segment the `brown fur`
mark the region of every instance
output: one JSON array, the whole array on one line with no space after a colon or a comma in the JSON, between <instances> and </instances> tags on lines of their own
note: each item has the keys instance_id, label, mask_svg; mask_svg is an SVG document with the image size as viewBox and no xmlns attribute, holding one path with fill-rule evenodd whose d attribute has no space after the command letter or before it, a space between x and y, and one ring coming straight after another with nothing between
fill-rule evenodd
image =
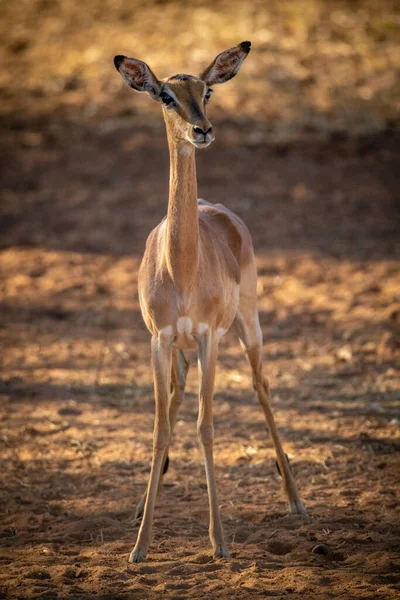
<instances>
[{"instance_id":1,"label":"brown fur","mask_svg":"<svg viewBox=\"0 0 400 600\"><path fill-rule=\"evenodd\" d=\"M198 203L195 158L195 147L207 147L214 139L211 125L206 115L206 93L208 85L225 82L235 75L250 50L250 42L243 43L220 54L200 77L176 76L161 83L143 62L118 56L115 60L116 66L131 87L148 93L160 101L167 95L168 104L163 109L170 155L170 179L167 217L150 233L139 273L139 296L143 317L152 336L152 357L156 408L153 443L153 456L148 488L138 505L136 514L144 517L130 561L135 562L145 560L150 541L154 507L167 455L170 437L183 394L187 368L182 349L193 346L198 347L200 380L198 431L204 454L210 510L210 535L215 557L229 557L220 519L213 462L213 432L212 405L215 371L219 339L231 326L241 340L253 372L253 383L266 418L276 450L277 459L292 512L305 513L284 452L269 404L270 399L268 382L262 371L262 337L256 304L257 294L257 280L254 254L250 235L242 220L222 205L212 205L204 201Z\"/></svg>"},{"instance_id":2,"label":"brown fur","mask_svg":"<svg viewBox=\"0 0 400 600\"><path fill-rule=\"evenodd\" d=\"M198 210L194 158L194 149L187 155L180 156L173 146L171 150L171 187L167 218L152 233L148 241L139 274L140 301L144 319L152 335L171 324L175 329L177 320L181 316L190 316L194 330L198 323L205 323L215 328L229 329L236 312L231 309L232 298L238 297L238 286L240 279L240 261L242 244L250 241L249 235L243 240L237 227L227 214L213 207L201 206ZM180 178L174 168L180 169Z\"/></svg>"}]
</instances>

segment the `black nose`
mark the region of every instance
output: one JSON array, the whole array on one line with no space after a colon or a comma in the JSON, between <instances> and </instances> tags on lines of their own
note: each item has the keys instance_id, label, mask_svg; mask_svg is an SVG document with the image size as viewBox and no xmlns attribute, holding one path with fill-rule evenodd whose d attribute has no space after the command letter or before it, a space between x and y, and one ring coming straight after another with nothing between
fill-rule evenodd
<instances>
[{"instance_id":1,"label":"black nose","mask_svg":"<svg viewBox=\"0 0 400 600\"><path fill-rule=\"evenodd\" d=\"M202 134L205 136L209 133L213 132L212 131L212 126L210 126L207 130L203 130L202 128L195 126L194 125L193 130L196 134Z\"/></svg>"}]
</instances>

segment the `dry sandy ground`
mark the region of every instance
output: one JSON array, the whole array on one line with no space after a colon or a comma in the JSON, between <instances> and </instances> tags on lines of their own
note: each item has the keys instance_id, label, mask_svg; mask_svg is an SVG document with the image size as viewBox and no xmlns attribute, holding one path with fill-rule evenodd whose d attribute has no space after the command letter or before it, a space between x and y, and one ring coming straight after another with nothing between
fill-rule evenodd
<instances>
[{"instance_id":1,"label":"dry sandy ground","mask_svg":"<svg viewBox=\"0 0 400 600\"><path fill-rule=\"evenodd\" d=\"M398 216L395 204L399 141L396 136L285 147L241 145L232 146L222 133L212 149L199 155L199 193L212 201L222 200L246 219L254 237L259 269L259 303L265 342L265 361L274 391L274 410L309 516L288 516L269 436L252 390L249 369L235 339L228 334L222 341L215 402L215 452L220 501L226 534L234 558L213 562L208 540L208 512L204 470L196 436L196 368L191 369L186 397L171 450L171 466L157 506L153 540L147 564L133 566L126 563L139 526L133 520L135 503L145 488L150 461L153 402L148 337L138 308L136 275L146 235L165 213L168 160L162 129L75 127L69 123L29 123L16 119L3 128L4 153L1 270L1 341L3 349L1 394L2 520L1 543L1 586L3 598L249 598L254 597L395 599L399 594L399 374L396 368L399 346Z\"/></svg>"},{"instance_id":2,"label":"dry sandy ground","mask_svg":"<svg viewBox=\"0 0 400 600\"><path fill-rule=\"evenodd\" d=\"M394 600L400 596L399 451L400 348L399 207L400 140L397 125L400 92L397 81L399 15L394 2L277 1L231 2L219 0L199 2L196 11L179 2L104 0L71 1L24 0L0 6L0 32L4 51L0 56L0 128L1 174L0 235L1 452L0 598L232 600L253 598ZM223 523L233 559L214 562L208 539L208 511L204 469L196 435L196 368L193 356L186 395L172 444L170 468L156 510L153 541L146 564L132 566L126 563L138 533L133 510L146 485L151 454L153 398L148 335L141 318L137 297L137 272L146 237L166 212L168 158L163 126L146 101L124 89L110 61L114 53L140 53L163 75L182 68L191 72L222 49L247 37L250 30L254 49L241 74L220 93L215 92L210 110L218 141L198 157L199 195L212 202L223 202L246 220L254 239L259 271L259 307L265 343L265 364L273 390L275 415L309 515L289 517L269 435L252 389L249 369L235 339L229 334L222 340L215 398L215 461Z\"/></svg>"}]
</instances>

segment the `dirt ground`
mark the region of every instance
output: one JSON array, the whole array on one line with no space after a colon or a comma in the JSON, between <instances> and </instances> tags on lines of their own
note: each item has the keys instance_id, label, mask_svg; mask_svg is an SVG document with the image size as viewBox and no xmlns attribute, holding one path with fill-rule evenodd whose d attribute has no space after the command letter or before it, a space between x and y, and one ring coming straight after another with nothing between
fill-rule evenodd
<instances>
[{"instance_id":1,"label":"dirt ground","mask_svg":"<svg viewBox=\"0 0 400 600\"><path fill-rule=\"evenodd\" d=\"M153 539L147 563L131 566L127 561L138 531L133 510L146 485L151 457L153 397L148 333L142 321L137 296L137 273L147 235L166 213L168 174L167 149L161 117L135 109L133 91L108 88L106 100L93 110L87 84L69 79L51 95L43 91L21 96L21 78L11 83L3 78L0 146L1 156L0 343L2 347L0 393L1 453L0 598L83 599L236 599L261 598L393 600L400 595L399 449L400 351L399 205L400 135L391 118L373 131L346 133L343 128L303 132L303 138L278 135L269 143L268 130L243 103L244 120L234 116L222 101L209 111L218 136L214 146L198 155L199 196L224 203L243 217L253 235L259 273L259 308L264 337L265 366L272 388L275 415L309 516L288 516L270 438L251 385L250 370L235 338L229 333L222 339L215 397L215 462L223 524L233 559L214 562L208 538L208 509L204 467L196 435L197 369L192 355L186 396L172 442L170 468L156 508ZM9 60L24 72L39 52L32 21L23 31L12 29ZM14 46L17 34L34 49ZM64 0L63 11L75 5ZM229 86L240 85L239 76Z\"/></svg>"}]
</instances>

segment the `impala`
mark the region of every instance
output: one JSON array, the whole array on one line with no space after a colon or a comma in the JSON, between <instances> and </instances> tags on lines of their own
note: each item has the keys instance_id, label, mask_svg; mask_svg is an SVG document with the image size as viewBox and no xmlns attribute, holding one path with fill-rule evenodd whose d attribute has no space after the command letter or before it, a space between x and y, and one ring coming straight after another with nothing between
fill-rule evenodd
<instances>
[{"instance_id":1,"label":"impala","mask_svg":"<svg viewBox=\"0 0 400 600\"><path fill-rule=\"evenodd\" d=\"M126 83L138 92L146 92L161 105L166 126L170 158L170 179L167 217L149 235L139 274L139 297L143 318L152 336L151 351L155 397L155 416L151 470L147 490L137 507L136 516L142 520L136 544L130 556L131 563L145 561L150 541L154 509L162 477L168 466L168 446L184 391L188 365L182 350L190 348L198 348L199 378L199 399L198 432L204 455L210 513L210 536L215 558L230 557L225 541L219 511L213 461L213 426L212 407L215 373L219 341L230 328L237 334L252 369L253 385L266 418L276 452L277 462L292 513L305 514L287 458L283 450L270 405L269 383L262 371L262 335L256 303L256 266L251 237L243 221L223 205L198 200L195 157L195 150L206 148L215 140L213 128L206 115L206 107L212 93L211 86L226 82L236 74L250 51L251 43L246 41L222 53L198 76L179 74L159 81L147 64L137 59L120 56L114 57L115 66Z\"/></svg>"}]
</instances>

